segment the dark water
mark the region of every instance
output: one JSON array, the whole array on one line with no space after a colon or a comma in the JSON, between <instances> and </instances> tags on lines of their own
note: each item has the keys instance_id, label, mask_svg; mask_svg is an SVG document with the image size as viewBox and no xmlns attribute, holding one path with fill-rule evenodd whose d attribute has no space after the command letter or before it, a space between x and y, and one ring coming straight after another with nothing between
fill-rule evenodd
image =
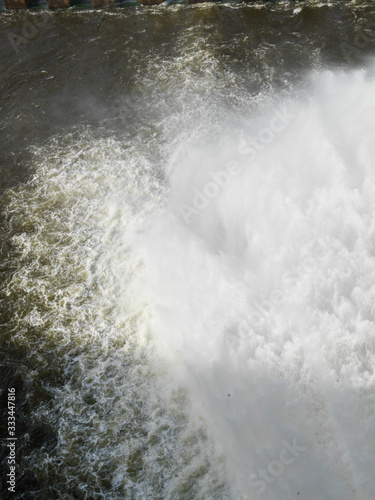
<instances>
[{"instance_id":1,"label":"dark water","mask_svg":"<svg viewBox=\"0 0 375 500\"><path fill-rule=\"evenodd\" d=\"M163 210L170 182L168 167L180 144L190 137L198 144L216 144L220 135L234 139L249 118L296 95L307 103L313 94L309 75L330 71L336 74L365 69L371 75L370 61L375 49L375 3L370 1L340 2L254 2L250 4L228 4L47 12L0 12L0 94L1 292L1 355L2 405L1 436L6 436L6 387L17 388L17 494L9 495L3 482L7 469L4 449L1 456L2 498L81 499L184 499L261 498L253 487L245 487L232 471L240 469L224 443L217 444L202 419L191 415L190 394L183 381L169 386L170 362L153 345L148 333L152 306L135 305L127 294L142 265L131 248L133 239L125 231L142 232L152 216ZM268 490L263 498L350 499L370 500L374 489L373 480L360 474L359 457L349 476L344 465L332 465L334 479L322 478L322 488L292 479L290 489ZM304 470L317 471L318 452ZM200 149L203 162L215 161ZM368 417L371 413L369 402L363 403Z\"/></svg>"},{"instance_id":2,"label":"dark water","mask_svg":"<svg viewBox=\"0 0 375 500\"><path fill-rule=\"evenodd\" d=\"M142 109L122 111L129 94L144 102L164 92L173 93L170 87L173 83L155 78L155 74L161 71L165 62L178 56L181 50L193 52L206 45L220 64L216 71L231 71L243 80L241 90L252 94L271 88L287 89L308 70L331 66L348 66L348 61L342 43L353 43L357 33L363 28L371 34L371 23L373 19L373 2L301 2L261 3L255 1L255 5L209 5L189 7L113 9L109 11L5 12L1 13L1 137L2 189L25 176L30 144L42 144L57 133L86 125L109 134L122 134L135 119L135 111L139 114L138 118L148 121ZM360 64L367 55L372 53L372 43L366 42L364 47L349 53L355 63ZM197 65L192 69L197 75L204 70Z\"/></svg>"}]
</instances>

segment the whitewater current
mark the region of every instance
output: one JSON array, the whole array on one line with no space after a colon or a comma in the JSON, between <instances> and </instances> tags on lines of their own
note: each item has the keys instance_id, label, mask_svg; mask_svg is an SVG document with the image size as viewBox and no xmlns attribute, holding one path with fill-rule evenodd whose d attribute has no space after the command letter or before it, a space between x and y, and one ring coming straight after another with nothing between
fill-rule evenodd
<instances>
[{"instance_id":1,"label":"whitewater current","mask_svg":"<svg viewBox=\"0 0 375 500\"><path fill-rule=\"evenodd\" d=\"M360 68L318 68L306 72L295 85L266 85L258 92L244 88L244 76L227 70L210 48L193 43L188 30L174 57L165 62L149 57L149 72L137 74L142 91L132 95L129 129L120 138L83 124L70 132L56 133L43 145L30 145L31 178L6 192L4 202L10 269L5 282L3 300L7 329L6 346L24 361L18 368L29 391L29 420L38 423L45 444L40 448L27 448L32 434L25 432L23 461L41 482L51 480L51 489L34 493L39 498L131 499L278 500L370 500L375 498L374 464L375 454L375 168L375 65L370 57ZM156 68L160 94L153 91L152 70ZM128 97L118 108L130 110ZM174 85L163 84L174 74ZM151 96L147 102L141 98L142 92Z\"/></svg>"}]
</instances>

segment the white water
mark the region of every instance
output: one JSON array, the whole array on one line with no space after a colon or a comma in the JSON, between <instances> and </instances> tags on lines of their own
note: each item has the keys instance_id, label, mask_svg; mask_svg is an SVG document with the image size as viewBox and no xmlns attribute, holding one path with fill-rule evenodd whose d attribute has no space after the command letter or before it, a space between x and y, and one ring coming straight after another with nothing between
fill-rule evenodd
<instances>
[{"instance_id":1,"label":"white water","mask_svg":"<svg viewBox=\"0 0 375 500\"><path fill-rule=\"evenodd\" d=\"M85 482L99 485L99 473L107 474L115 498L290 499L369 500L375 497L373 473L375 452L374 371L375 226L374 141L375 81L370 71L346 73L328 72L314 76L301 96L286 102L276 96L264 96L265 105L256 112L245 107L236 121L216 108L215 95L202 111L201 123L192 120L188 108L179 129L173 114L160 125L161 132L145 143L143 135L126 143L73 136L36 152L36 162L40 162L33 182L13 194L9 209L21 224L33 224L34 231L23 230L15 239L24 256L9 288L17 295L27 294L29 311L19 319L19 334L29 325L40 328L39 352L65 345L73 376L69 384L56 390L55 418L40 410L41 419L56 418L60 440L56 457L38 456L37 468L56 467L65 460L67 484L81 476L80 490L92 495ZM224 171L232 160L238 170L201 211L194 204L194 192L206 190L212 172ZM284 107L293 118L264 145L250 163L250 139L258 137ZM129 460L142 455L143 471L136 479L129 472ZM194 214L186 218L186 206L194 207ZM298 447L294 457L289 449L295 441ZM259 478L265 468L267 480ZM95 403L84 404L92 396Z\"/></svg>"},{"instance_id":2,"label":"white water","mask_svg":"<svg viewBox=\"0 0 375 500\"><path fill-rule=\"evenodd\" d=\"M216 442L222 447L230 474L245 498L256 498L264 490L264 498L277 499L301 498L313 499L374 499L375 418L374 405L375 193L374 174L375 142L375 80L359 70L350 74L328 72L315 76L310 98L285 105L295 117L251 162L247 161L239 131L234 129L231 136L219 136L213 144L192 144L169 162L168 170L171 192L169 205L138 240L146 268L138 292L152 308L151 333L172 355L180 380L191 388L195 409L203 414ZM193 213L181 211L181 203L194 208L194 187L202 193L210 180L209 172L224 170L231 159L238 162L240 173L210 199L206 207ZM293 439L302 449L291 463L270 465L271 471L264 483L248 484L260 479L258 469L267 468ZM246 138L257 137L257 130L269 125L276 112L272 110L257 123L249 115L249 124L240 130ZM258 304L275 297L274 303L268 303L255 326L250 321Z\"/></svg>"}]
</instances>

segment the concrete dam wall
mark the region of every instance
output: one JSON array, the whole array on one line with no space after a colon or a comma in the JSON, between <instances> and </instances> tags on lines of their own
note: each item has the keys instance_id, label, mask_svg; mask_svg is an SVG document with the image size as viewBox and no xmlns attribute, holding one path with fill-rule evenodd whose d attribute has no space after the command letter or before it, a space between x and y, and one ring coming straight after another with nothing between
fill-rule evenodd
<instances>
[{"instance_id":1,"label":"concrete dam wall","mask_svg":"<svg viewBox=\"0 0 375 500\"><path fill-rule=\"evenodd\" d=\"M85 0L0 0L0 10L25 9L52 9L50 10L69 8L73 7L78 8L98 8L110 6L123 6L150 5L157 5L162 3L166 0ZM211 2L213 3L219 0L167 0L166 4L191 4L207 2Z\"/></svg>"}]
</instances>

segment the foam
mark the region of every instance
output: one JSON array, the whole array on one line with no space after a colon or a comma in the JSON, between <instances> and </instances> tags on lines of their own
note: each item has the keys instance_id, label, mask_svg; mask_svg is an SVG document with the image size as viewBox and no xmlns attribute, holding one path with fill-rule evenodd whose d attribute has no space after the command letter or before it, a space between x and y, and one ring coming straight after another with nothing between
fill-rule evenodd
<instances>
[{"instance_id":1,"label":"foam","mask_svg":"<svg viewBox=\"0 0 375 500\"><path fill-rule=\"evenodd\" d=\"M211 143L192 144L168 166L171 189L169 205L137 242L146 266L138 291L153 308L152 333L182 366L181 377L193 392L196 410L203 414L216 441L224 450L230 477L237 482L240 494L256 499L258 486L251 486L251 473L260 479L258 471L276 460L284 447L294 439L303 449L291 464L282 466L282 473L265 482L267 498L293 498L299 493L304 498L372 498L375 492L371 478L375 441L369 434L373 420L374 387L373 294L374 253L373 248L374 206L374 81L371 72L355 71L350 73L325 71L311 77L311 98L282 103L296 117L249 161L239 137L256 138L259 125L249 116L247 127L238 130L233 125L230 137L224 134ZM197 209L194 199L195 190L204 193L213 172L224 172L230 160L236 161L240 172L210 198L206 207ZM260 119L260 127L266 127L275 115L277 108L268 110ZM190 206L196 211L187 219L181 206Z\"/></svg>"},{"instance_id":2,"label":"foam","mask_svg":"<svg viewBox=\"0 0 375 500\"><path fill-rule=\"evenodd\" d=\"M278 473L266 485L265 498L278 498L373 499L374 415L373 267L374 262L373 71L323 72L312 76L299 98L288 98L271 92L253 96L237 91L241 83L225 72L218 93L209 96L220 69L210 48L198 50L188 61L181 40L176 42L180 52L164 70L179 73L188 62L179 91L170 87L139 126L139 131L123 140L97 139L89 130L55 139L48 146L34 150L35 178L9 194L8 215L13 236L15 271L7 289L17 307L14 341L25 348L34 376L43 378L51 359L62 359L62 382L45 380L54 396L53 408L41 405L34 408L34 419L52 423L60 441L53 454L41 449L29 457L41 477L63 466L68 490L95 496L147 498L258 498L259 470L270 468ZM233 160L239 169L202 210L194 206L195 188L202 192L212 180L210 174L224 171ZM254 142L285 107L293 118L249 161ZM184 91L193 82L198 95L193 104ZM192 206L196 212L187 221L180 206ZM195 74L202 57L206 71L202 79ZM297 457L288 449L297 442Z\"/></svg>"}]
</instances>

